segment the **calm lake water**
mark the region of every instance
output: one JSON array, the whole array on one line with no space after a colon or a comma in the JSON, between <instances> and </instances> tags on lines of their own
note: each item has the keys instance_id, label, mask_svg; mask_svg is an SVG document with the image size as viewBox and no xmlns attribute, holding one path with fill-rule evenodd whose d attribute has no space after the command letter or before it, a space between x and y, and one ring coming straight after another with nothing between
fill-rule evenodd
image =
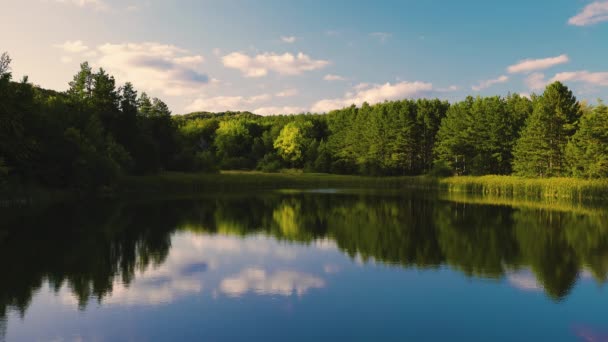
<instances>
[{"instance_id":1,"label":"calm lake water","mask_svg":"<svg viewBox=\"0 0 608 342\"><path fill-rule=\"evenodd\" d=\"M1 210L0 228L0 340L13 341L308 341L315 340L534 341L608 341L608 211L602 209L532 203L502 204L462 198L445 199L419 195L321 190L300 192L290 191L208 196L194 199L63 204L42 208Z\"/></svg>"}]
</instances>

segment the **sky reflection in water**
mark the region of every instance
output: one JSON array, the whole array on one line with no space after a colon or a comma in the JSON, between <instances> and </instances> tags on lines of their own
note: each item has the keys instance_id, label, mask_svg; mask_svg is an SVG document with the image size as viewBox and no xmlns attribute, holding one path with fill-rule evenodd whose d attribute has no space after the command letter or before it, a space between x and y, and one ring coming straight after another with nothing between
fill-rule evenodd
<instances>
[{"instance_id":1,"label":"sky reflection in water","mask_svg":"<svg viewBox=\"0 0 608 342\"><path fill-rule=\"evenodd\" d=\"M246 340L252 338L272 340L348 339L503 340L601 340L608 325L603 315L608 299L604 294L608 260L608 223L603 209L565 211L517 206L463 203L408 195L392 196L368 193L289 192L124 204L82 204L68 220L66 214L73 205L35 212L14 213L1 228L8 232L0 243L5 277L0 287L0 335L8 341L55 340Z\"/></svg>"}]
</instances>

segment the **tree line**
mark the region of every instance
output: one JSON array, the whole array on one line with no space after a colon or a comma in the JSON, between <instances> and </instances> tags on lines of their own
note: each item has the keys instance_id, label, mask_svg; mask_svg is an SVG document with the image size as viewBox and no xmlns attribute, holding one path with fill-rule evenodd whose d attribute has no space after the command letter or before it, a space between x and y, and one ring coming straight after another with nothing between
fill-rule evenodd
<instances>
[{"instance_id":1,"label":"tree line","mask_svg":"<svg viewBox=\"0 0 608 342\"><path fill-rule=\"evenodd\" d=\"M93 189L113 184L122 174L140 175L164 171L215 172L221 169L259 170L269 172L292 168L313 172L383 176L431 174L437 176L457 175L512 174L530 177L571 176L589 178L608 177L608 109L601 101L595 106L579 102L569 89L559 82L549 84L543 93L529 98L514 94L506 96L472 97L453 103L436 99L402 100L348 107L320 115L311 114L260 116L247 112L172 114L167 105L161 100L136 91L130 82L120 86L104 69L94 70L85 61L65 92L42 89L30 83L26 76L19 82L13 81L10 71L10 58L5 52L0 59L0 184L39 184L51 187L70 187Z\"/></svg>"}]
</instances>

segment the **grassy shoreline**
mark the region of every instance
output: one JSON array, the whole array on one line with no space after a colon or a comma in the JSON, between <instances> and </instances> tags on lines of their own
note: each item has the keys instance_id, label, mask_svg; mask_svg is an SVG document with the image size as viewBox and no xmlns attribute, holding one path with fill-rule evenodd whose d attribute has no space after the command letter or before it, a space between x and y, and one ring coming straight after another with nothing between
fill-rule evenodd
<instances>
[{"instance_id":1,"label":"grassy shoreline","mask_svg":"<svg viewBox=\"0 0 608 342\"><path fill-rule=\"evenodd\" d=\"M437 187L437 179L424 176L400 177L372 177L311 173L275 173L228 171L217 174L166 173L139 177L127 177L123 178L117 188L120 193L148 193L153 192L168 193L183 192L188 193L208 191L262 190L277 189L350 188L376 188L380 189L411 188L432 189Z\"/></svg>"},{"instance_id":2,"label":"grassy shoreline","mask_svg":"<svg viewBox=\"0 0 608 342\"><path fill-rule=\"evenodd\" d=\"M608 199L608 180L590 180L570 178L527 178L512 176L501 176L489 175L487 176L465 176L444 178L439 180L441 190L451 193L457 192L470 193L506 198L547 199L595 200L603 200Z\"/></svg>"},{"instance_id":3,"label":"grassy shoreline","mask_svg":"<svg viewBox=\"0 0 608 342\"><path fill-rule=\"evenodd\" d=\"M183 192L192 193L221 190L219 191L292 188L296 189L317 188L366 188L389 189L416 189L449 193L468 193L501 198L548 199L591 200L608 200L608 180L588 180L569 178L554 178L534 179L511 176L465 176L442 178L423 176L373 177L310 173L272 173L229 171L218 174L203 174L169 173L139 177L127 177L121 180L117 188L120 193L148 193L152 192L169 193Z\"/></svg>"},{"instance_id":4,"label":"grassy shoreline","mask_svg":"<svg viewBox=\"0 0 608 342\"><path fill-rule=\"evenodd\" d=\"M319 189L326 188L359 189L414 190L447 194L473 194L485 197L509 199L546 200L602 201L608 200L608 180L587 180L568 178L556 178L534 179L511 176L465 176L442 178L422 176L373 177L311 173L269 173L245 171L226 171L218 174L188 173L180 173L170 172L153 175L123 177L114 188L97 195L117 197L125 196L134 197L153 195L197 194L221 191L240 191L290 189ZM28 187L13 191L0 191L0 206L15 204L21 204L83 196L76 191L62 190L51 190L33 187Z\"/></svg>"}]
</instances>

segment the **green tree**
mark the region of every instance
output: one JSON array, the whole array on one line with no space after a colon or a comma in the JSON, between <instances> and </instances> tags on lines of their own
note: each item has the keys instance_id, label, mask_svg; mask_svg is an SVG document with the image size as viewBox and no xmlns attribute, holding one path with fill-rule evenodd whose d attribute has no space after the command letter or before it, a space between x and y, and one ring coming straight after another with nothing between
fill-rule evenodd
<instances>
[{"instance_id":1,"label":"green tree","mask_svg":"<svg viewBox=\"0 0 608 342\"><path fill-rule=\"evenodd\" d=\"M278 150L280 156L287 162L297 167L302 166L303 159L306 152L306 148L310 142L311 139L309 135L313 126L311 122L307 121L302 122L291 122L284 126L274 143L274 148Z\"/></svg>"},{"instance_id":2,"label":"green tree","mask_svg":"<svg viewBox=\"0 0 608 342\"><path fill-rule=\"evenodd\" d=\"M251 147L253 142L253 138L249 130L250 125L248 121L241 119L236 120L222 121L217 129L215 139L215 145L217 149L217 153L220 160L221 167L227 169L240 169L254 167L248 157L251 151Z\"/></svg>"},{"instance_id":3,"label":"green tree","mask_svg":"<svg viewBox=\"0 0 608 342\"><path fill-rule=\"evenodd\" d=\"M517 175L542 177L565 176L569 174L565 158L565 149L569 138L574 134L579 116L579 104L570 90L560 82L555 82L547 86L542 95L535 102L533 112L529 118L521 135L515 146L513 168Z\"/></svg>"},{"instance_id":4,"label":"green tree","mask_svg":"<svg viewBox=\"0 0 608 342\"><path fill-rule=\"evenodd\" d=\"M608 177L608 107L600 101L599 105L584 114L580 120L579 129L568 143L566 150L566 157L572 173L575 177L594 178Z\"/></svg>"},{"instance_id":5,"label":"green tree","mask_svg":"<svg viewBox=\"0 0 608 342\"><path fill-rule=\"evenodd\" d=\"M92 96L92 92L94 83L94 76L91 68L88 63L89 62L85 62L80 65L80 71L74 76L73 80L69 84L70 87L67 94L77 101L84 101L88 99Z\"/></svg>"}]
</instances>

